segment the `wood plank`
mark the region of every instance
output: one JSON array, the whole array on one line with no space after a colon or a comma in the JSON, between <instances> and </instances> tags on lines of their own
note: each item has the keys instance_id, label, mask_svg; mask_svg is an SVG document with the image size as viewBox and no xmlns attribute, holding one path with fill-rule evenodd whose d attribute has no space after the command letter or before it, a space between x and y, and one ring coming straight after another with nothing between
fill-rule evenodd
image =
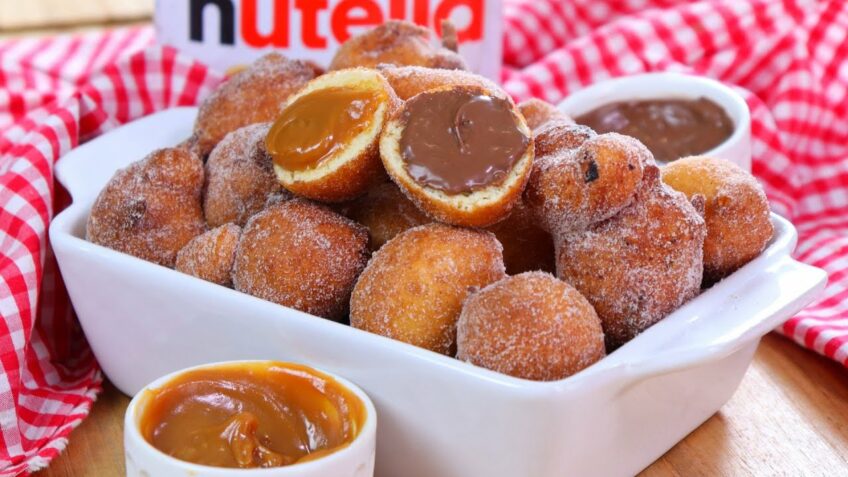
<instances>
[{"instance_id":1,"label":"wood plank","mask_svg":"<svg viewBox=\"0 0 848 477\"><path fill-rule=\"evenodd\" d=\"M52 29L88 25L102 25L151 19L155 0L23 0L0 0L0 32L7 33L14 31L34 29Z\"/></svg>"},{"instance_id":2,"label":"wood plank","mask_svg":"<svg viewBox=\"0 0 848 477\"><path fill-rule=\"evenodd\" d=\"M841 366L804 349L775 334L763 338L752 365L736 393L720 411L643 472L641 477L683 476L848 475L848 372ZM91 415L71 436L67 451L36 476L41 477L74 477L90 475L123 475L122 417L129 400L109 384L94 407Z\"/></svg>"},{"instance_id":3,"label":"wood plank","mask_svg":"<svg viewBox=\"0 0 848 477\"><path fill-rule=\"evenodd\" d=\"M125 476L125 467L123 449L123 417L130 400L107 381L104 385L104 391L100 394L89 415L71 434L68 445L63 453L51 462L47 468L32 475L45 477L52 476L74 477L89 476Z\"/></svg>"},{"instance_id":4,"label":"wood plank","mask_svg":"<svg viewBox=\"0 0 848 477\"><path fill-rule=\"evenodd\" d=\"M773 334L766 337L757 352L756 358L735 395L718 413L641 474L645 477L676 475L689 476L802 475L846 475L848 471L848 374L844 368L797 346L784 338Z\"/></svg>"}]
</instances>

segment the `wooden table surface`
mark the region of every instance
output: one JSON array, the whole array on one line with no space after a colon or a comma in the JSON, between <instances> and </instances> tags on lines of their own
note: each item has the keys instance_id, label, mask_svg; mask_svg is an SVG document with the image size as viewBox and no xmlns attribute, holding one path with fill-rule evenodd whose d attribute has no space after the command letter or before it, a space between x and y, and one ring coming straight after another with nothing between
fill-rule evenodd
<instances>
[{"instance_id":1,"label":"wooden table surface","mask_svg":"<svg viewBox=\"0 0 848 477\"><path fill-rule=\"evenodd\" d=\"M641 473L644 477L689 476L833 476L848 475L848 370L775 334L763 338L752 365L734 396L720 411ZM122 417L130 399L108 384L88 418L71 435L67 450L36 477L124 476L124 462L122 440Z\"/></svg>"},{"instance_id":2,"label":"wooden table surface","mask_svg":"<svg viewBox=\"0 0 848 477\"><path fill-rule=\"evenodd\" d=\"M0 34L17 32L30 34L34 31L50 31L81 28L87 25L105 26L149 19L153 11L154 0L0 0Z\"/></svg>"}]
</instances>

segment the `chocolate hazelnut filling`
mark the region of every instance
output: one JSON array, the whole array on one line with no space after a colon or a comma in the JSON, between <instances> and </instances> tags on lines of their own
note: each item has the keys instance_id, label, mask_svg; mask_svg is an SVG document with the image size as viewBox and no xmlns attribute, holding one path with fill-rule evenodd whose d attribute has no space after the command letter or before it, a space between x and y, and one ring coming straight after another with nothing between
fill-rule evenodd
<instances>
[{"instance_id":1,"label":"chocolate hazelnut filling","mask_svg":"<svg viewBox=\"0 0 848 477\"><path fill-rule=\"evenodd\" d=\"M408 101L402 114L405 125L400 140L400 152L407 172L417 183L452 194L467 193L503 182L526 151L531 138L519 127L520 121L513 111L512 105L506 100L487 95L475 90L452 89L421 94Z\"/></svg>"},{"instance_id":2,"label":"chocolate hazelnut filling","mask_svg":"<svg viewBox=\"0 0 848 477\"><path fill-rule=\"evenodd\" d=\"M266 148L278 166L288 171L301 171L313 169L317 167L355 137L364 131L371 122L379 106L385 99L381 92L369 89L333 87L310 92L298 98L284 109L271 128L266 139Z\"/></svg>"}]
</instances>

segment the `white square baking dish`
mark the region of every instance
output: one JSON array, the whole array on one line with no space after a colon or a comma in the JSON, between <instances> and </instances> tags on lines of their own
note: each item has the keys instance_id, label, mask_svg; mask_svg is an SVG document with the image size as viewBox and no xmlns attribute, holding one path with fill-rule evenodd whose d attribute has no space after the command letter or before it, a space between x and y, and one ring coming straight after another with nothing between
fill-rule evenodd
<instances>
[{"instance_id":1,"label":"white square baking dish","mask_svg":"<svg viewBox=\"0 0 848 477\"><path fill-rule=\"evenodd\" d=\"M826 283L825 272L794 261L790 256L796 242L796 232L788 221L773 215L777 235L762 255L598 363L569 378L553 382L531 382L488 371L454 359L271 303L84 241L85 222L94 199L115 171L154 149L173 145L190 135L196 108L178 108L148 116L83 144L58 162L55 175L73 196L73 204L56 217L50 227L51 241L78 317L106 376L122 391L132 395L153 379L178 369L207 362L242 359L270 359L302 362L342 375L362 387L372 397L378 412L377 476L391 477L546 476L632 475L651 463L720 408L734 392L751 360L760 338L810 302Z\"/></svg>"}]
</instances>

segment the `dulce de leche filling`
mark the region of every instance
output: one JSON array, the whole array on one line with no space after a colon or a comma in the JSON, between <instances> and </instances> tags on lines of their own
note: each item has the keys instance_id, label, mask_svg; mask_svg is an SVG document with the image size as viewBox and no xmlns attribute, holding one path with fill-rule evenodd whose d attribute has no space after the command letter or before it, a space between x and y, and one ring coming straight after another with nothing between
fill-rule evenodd
<instances>
[{"instance_id":1,"label":"dulce de leche filling","mask_svg":"<svg viewBox=\"0 0 848 477\"><path fill-rule=\"evenodd\" d=\"M316 168L367 128L371 123L378 108L385 99L383 92L369 88L339 87L330 87L313 91L298 98L284 109L270 129L266 139L266 148L273 158L276 165L288 171L302 171Z\"/></svg>"},{"instance_id":2,"label":"dulce de leche filling","mask_svg":"<svg viewBox=\"0 0 848 477\"><path fill-rule=\"evenodd\" d=\"M504 99L493 97L473 90L453 89L418 95L407 102L403 112L404 127L400 140L400 152L407 172L417 183L452 194L468 193L504 181L514 166L526 152L530 139L519 127L519 122L510 103Z\"/></svg>"},{"instance_id":3,"label":"dulce de leche filling","mask_svg":"<svg viewBox=\"0 0 848 477\"><path fill-rule=\"evenodd\" d=\"M364 424L366 413L363 402L349 390L332 378L307 367L285 363L245 363L195 370L183 374L158 389L148 391L143 400L140 430L143 437L157 449L178 459L202 465L233 468L277 467L315 459L333 452L353 441Z\"/></svg>"}]
</instances>

